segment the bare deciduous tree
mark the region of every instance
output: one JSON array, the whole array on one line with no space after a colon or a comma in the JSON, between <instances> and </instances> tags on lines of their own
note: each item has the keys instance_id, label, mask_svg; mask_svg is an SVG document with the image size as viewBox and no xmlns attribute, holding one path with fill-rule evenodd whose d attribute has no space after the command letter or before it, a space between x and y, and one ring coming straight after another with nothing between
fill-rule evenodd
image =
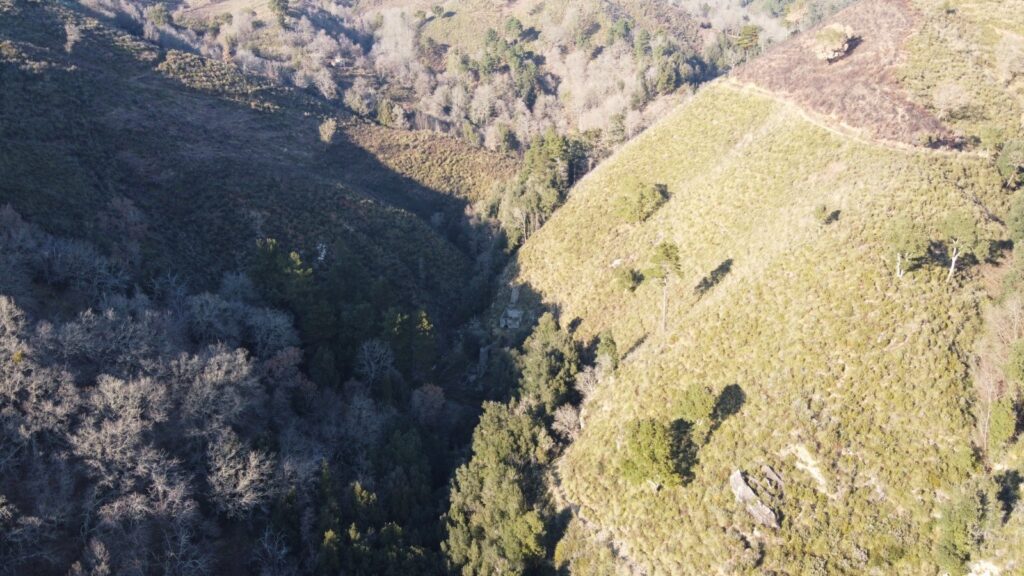
<instances>
[{"instance_id":1,"label":"bare deciduous tree","mask_svg":"<svg viewBox=\"0 0 1024 576\"><path fill-rule=\"evenodd\" d=\"M244 306L226 300L217 295L205 293L188 298L188 322L189 334L195 341L205 344L223 343L230 346L237 345L241 336L241 320L245 313Z\"/></svg>"},{"instance_id":2,"label":"bare deciduous tree","mask_svg":"<svg viewBox=\"0 0 1024 576\"><path fill-rule=\"evenodd\" d=\"M252 347L252 351L260 358L267 358L284 349L298 345L300 341L291 317L287 312L265 308L255 308L249 307L246 312L244 319L244 339Z\"/></svg>"},{"instance_id":3,"label":"bare deciduous tree","mask_svg":"<svg viewBox=\"0 0 1024 576\"><path fill-rule=\"evenodd\" d=\"M365 78L361 77L355 80L350 88L346 90L343 99L346 106L354 112L362 116L369 116L376 109L377 103L376 92L369 80Z\"/></svg>"},{"instance_id":4,"label":"bare deciduous tree","mask_svg":"<svg viewBox=\"0 0 1024 576\"><path fill-rule=\"evenodd\" d=\"M579 409L571 404L564 404L556 409L554 413L553 430L565 440L570 442L574 440L580 431L580 418Z\"/></svg>"},{"instance_id":5,"label":"bare deciduous tree","mask_svg":"<svg viewBox=\"0 0 1024 576\"><path fill-rule=\"evenodd\" d=\"M64 50L69 54L72 52L74 45L81 40L81 31L77 25L73 22L69 21L65 23L65 41Z\"/></svg>"},{"instance_id":6,"label":"bare deciduous tree","mask_svg":"<svg viewBox=\"0 0 1024 576\"><path fill-rule=\"evenodd\" d=\"M376 383L393 368L394 356L390 346L384 341L377 339L365 341L360 347L356 359L356 370L360 377L370 384Z\"/></svg>"},{"instance_id":7,"label":"bare deciduous tree","mask_svg":"<svg viewBox=\"0 0 1024 576\"><path fill-rule=\"evenodd\" d=\"M148 379L135 380L128 382L109 376L101 376L88 398L89 410L83 424L71 439L72 449L93 471L100 486L131 490L137 479L158 468L164 455L148 445L153 425L166 420L169 406L163 387Z\"/></svg>"},{"instance_id":8,"label":"bare deciduous tree","mask_svg":"<svg viewBox=\"0 0 1024 576\"><path fill-rule=\"evenodd\" d=\"M438 424L443 412L445 404L445 395L443 389L438 386L430 384L426 384L413 391L410 400L410 408L419 423L425 425L433 425Z\"/></svg>"},{"instance_id":9,"label":"bare deciduous tree","mask_svg":"<svg viewBox=\"0 0 1024 576\"><path fill-rule=\"evenodd\" d=\"M245 413L262 403L263 391L253 373L253 366L244 350L231 350L217 344L206 349L195 356L183 355L171 364L175 401L180 407L182 423L188 426L194 434L214 436L225 427L238 424Z\"/></svg>"},{"instance_id":10,"label":"bare deciduous tree","mask_svg":"<svg viewBox=\"0 0 1024 576\"><path fill-rule=\"evenodd\" d=\"M950 262L947 281L952 281L960 258L966 255L970 255L981 258L987 255L983 253L988 247L987 241L981 237L981 231L971 214L961 209L948 214L941 225L941 232L944 236Z\"/></svg>"},{"instance_id":11,"label":"bare deciduous tree","mask_svg":"<svg viewBox=\"0 0 1024 576\"><path fill-rule=\"evenodd\" d=\"M110 576L112 573L110 565L110 555L105 546L100 540L93 538L89 542L83 554L82 560L74 563L69 572L69 576Z\"/></svg>"},{"instance_id":12,"label":"bare deciduous tree","mask_svg":"<svg viewBox=\"0 0 1024 576\"><path fill-rule=\"evenodd\" d=\"M254 559L259 568L260 576L292 576L297 574L297 568L289 558L289 549L283 536L269 527L264 530L262 535L257 542L254 554Z\"/></svg>"},{"instance_id":13,"label":"bare deciduous tree","mask_svg":"<svg viewBox=\"0 0 1024 576\"><path fill-rule=\"evenodd\" d=\"M273 465L269 457L264 453L246 448L234 433L225 430L213 441L208 449L207 458L209 471L207 479L211 492L211 497L220 511L229 517L238 518L247 516L252 510L265 504L274 492L272 479Z\"/></svg>"},{"instance_id":14,"label":"bare deciduous tree","mask_svg":"<svg viewBox=\"0 0 1024 576\"><path fill-rule=\"evenodd\" d=\"M974 407L977 432L975 443L986 456L990 453L991 425L996 404L1011 391L1010 375L1006 373L1011 363L1013 347L1024 338L1024 298L1018 293L1014 293L1001 302L985 309L984 314L985 331L977 342L971 368L971 374L976 394L976 402Z\"/></svg>"},{"instance_id":15,"label":"bare deciduous tree","mask_svg":"<svg viewBox=\"0 0 1024 576\"><path fill-rule=\"evenodd\" d=\"M585 400L590 397L597 387L600 380L598 371L592 366L587 366L575 375L575 388Z\"/></svg>"}]
</instances>

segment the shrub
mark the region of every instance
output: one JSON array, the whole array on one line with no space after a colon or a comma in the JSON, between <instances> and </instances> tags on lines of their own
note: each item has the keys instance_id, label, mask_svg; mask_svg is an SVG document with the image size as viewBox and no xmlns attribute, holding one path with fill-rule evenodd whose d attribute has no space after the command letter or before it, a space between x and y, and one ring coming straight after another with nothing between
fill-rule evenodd
<instances>
[{"instance_id":1,"label":"shrub","mask_svg":"<svg viewBox=\"0 0 1024 576\"><path fill-rule=\"evenodd\" d=\"M329 146L333 141L337 131L337 122L333 117L325 119L319 126L319 133L320 141Z\"/></svg>"},{"instance_id":2,"label":"shrub","mask_svg":"<svg viewBox=\"0 0 1024 576\"><path fill-rule=\"evenodd\" d=\"M631 292L635 291L638 286L642 283L643 277L640 272L633 268L625 266L616 267L614 273L614 282L621 290Z\"/></svg>"},{"instance_id":3,"label":"shrub","mask_svg":"<svg viewBox=\"0 0 1024 576\"><path fill-rule=\"evenodd\" d=\"M1006 186L1012 189L1018 187L1024 179L1024 140L1011 140L1003 145L996 160L996 167Z\"/></svg>"},{"instance_id":4,"label":"shrub","mask_svg":"<svg viewBox=\"0 0 1024 576\"><path fill-rule=\"evenodd\" d=\"M626 430L625 451L623 466L625 478L635 484L648 481L669 486L681 485L682 480L677 459L678 452L671 425L652 419L643 419L632 422Z\"/></svg>"},{"instance_id":5,"label":"shrub","mask_svg":"<svg viewBox=\"0 0 1024 576\"><path fill-rule=\"evenodd\" d=\"M660 184L640 184L619 199L617 206L617 212L619 216L629 223L639 223L645 221L657 211L668 199L667 186Z\"/></svg>"}]
</instances>

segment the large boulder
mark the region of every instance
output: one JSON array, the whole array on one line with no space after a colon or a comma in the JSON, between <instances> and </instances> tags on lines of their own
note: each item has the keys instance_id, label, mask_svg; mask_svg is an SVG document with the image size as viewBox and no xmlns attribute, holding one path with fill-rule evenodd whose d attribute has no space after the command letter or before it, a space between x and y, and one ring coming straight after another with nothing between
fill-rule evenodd
<instances>
[{"instance_id":1,"label":"large boulder","mask_svg":"<svg viewBox=\"0 0 1024 576\"><path fill-rule=\"evenodd\" d=\"M851 51L857 39L851 27L835 23L822 28L816 33L813 44L814 51L817 58L832 63L844 57Z\"/></svg>"}]
</instances>

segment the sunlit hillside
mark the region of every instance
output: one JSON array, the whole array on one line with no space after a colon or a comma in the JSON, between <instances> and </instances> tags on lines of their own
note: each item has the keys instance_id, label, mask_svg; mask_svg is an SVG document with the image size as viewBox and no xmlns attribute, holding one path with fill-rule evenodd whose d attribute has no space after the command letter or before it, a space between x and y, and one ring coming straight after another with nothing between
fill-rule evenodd
<instances>
[{"instance_id":1,"label":"sunlit hillside","mask_svg":"<svg viewBox=\"0 0 1024 576\"><path fill-rule=\"evenodd\" d=\"M1009 202L991 158L1019 125L1021 102L987 67L980 72L967 63L995 65L990 46L1020 40L1009 31L1020 24L976 3L944 9L925 3L909 7L917 30L896 60L897 75L874 75L874 81L902 80L877 94L897 91L974 144L955 151L873 140L870 120L847 108L801 107L801 96L782 93L787 77L771 77L779 86L757 86L757 69L705 89L624 148L574 189L567 204L519 253L516 282L559 311L563 323L578 322L577 337L586 342L609 330L624 355L622 365L584 402L579 419L583 430L557 466L558 494L575 509L594 542L605 542L618 564L654 574L775 573L933 573L950 565L943 551L951 536L942 516L955 514L955 502L982 475L973 444L975 394L968 373L986 299L985 278L1002 259L961 268L947 281L949 239L942 224L953 214L967 215L983 238L999 241L1007 237L1003 222ZM715 423L698 452L690 481L657 490L624 479L624 424L645 417L670 422L684 417L688 400L702 387L731 396L735 412ZM677 244L681 271L668 282L666 319L662 328L663 292L660 283L647 281L632 289L633 279L651 268L658 244ZM645 183L665 185L669 200L642 223L624 216L618 207ZM761 524L735 497L728 478L738 469L778 517L778 529ZM1018 510L1006 527L992 529L991 552L1010 571L1022 569L1017 555L1022 518ZM931 244L900 279L893 239L910 222ZM928 97L928 82L991 98L971 98L971 116L944 115ZM835 80L842 95L842 67L838 62L820 81L818 98ZM997 457L1002 468L1020 466L1020 442ZM854 19L876 2L863 2L838 17ZM871 50L872 29L863 30L864 42L853 51ZM796 66L787 78L799 84L803 71Z\"/></svg>"}]
</instances>

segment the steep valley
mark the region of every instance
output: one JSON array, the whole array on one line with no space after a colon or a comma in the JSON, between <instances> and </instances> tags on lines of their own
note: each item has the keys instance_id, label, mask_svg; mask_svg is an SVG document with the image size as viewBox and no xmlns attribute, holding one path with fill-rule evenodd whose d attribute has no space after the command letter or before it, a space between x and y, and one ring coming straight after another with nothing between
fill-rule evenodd
<instances>
[{"instance_id":1,"label":"steep valley","mask_svg":"<svg viewBox=\"0 0 1024 576\"><path fill-rule=\"evenodd\" d=\"M0 0L0 575L619 575L1024 574L1024 260L1016 246L1024 240L1024 0L540 0L439 2L386 0Z\"/></svg>"}]
</instances>

